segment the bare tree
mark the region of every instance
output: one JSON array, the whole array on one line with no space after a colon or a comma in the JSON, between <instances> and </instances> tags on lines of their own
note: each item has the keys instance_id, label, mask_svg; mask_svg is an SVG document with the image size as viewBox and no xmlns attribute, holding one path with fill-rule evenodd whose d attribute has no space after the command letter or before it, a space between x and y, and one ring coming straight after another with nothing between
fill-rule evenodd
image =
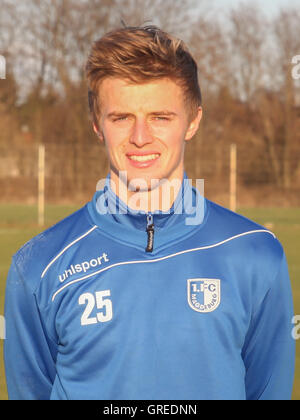
<instances>
[{"instance_id":1,"label":"bare tree","mask_svg":"<svg viewBox=\"0 0 300 420\"><path fill-rule=\"evenodd\" d=\"M256 109L261 129L258 134L264 142L266 146L266 151L276 185L286 188L290 188L292 176L298 166L295 158L299 149L299 144L297 144L297 132L296 128L297 120L297 110L295 101L296 85L292 77L292 58L300 49L300 31L299 24L300 14L299 10L281 11L270 25L270 48L269 53L265 58L264 68L267 75L268 84L268 88L261 89L255 93L252 104Z\"/></svg>"},{"instance_id":2,"label":"bare tree","mask_svg":"<svg viewBox=\"0 0 300 420\"><path fill-rule=\"evenodd\" d=\"M286 11L282 10L274 23L274 30L275 38L278 54L278 61L277 70L280 74L282 78L281 95L283 100L284 126L281 142L281 154L283 162L282 180L283 186L287 188L291 186L292 167L291 162L292 154L296 139L296 135L295 126L296 122L295 101L295 84L292 75L292 57L300 51L300 28L299 24L300 18L300 13L299 9Z\"/></svg>"},{"instance_id":3,"label":"bare tree","mask_svg":"<svg viewBox=\"0 0 300 420\"><path fill-rule=\"evenodd\" d=\"M145 24L150 24L159 26L164 30L170 32L176 36L183 37L189 32L190 25L194 17L198 15L205 1L201 0L183 0L179 1L169 0L116 0L113 10L116 25L121 26L121 22L127 26L139 26Z\"/></svg>"},{"instance_id":4,"label":"bare tree","mask_svg":"<svg viewBox=\"0 0 300 420\"><path fill-rule=\"evenodd\" d=\"M231 89L234 95L246 102L251 100L251 96L263 85L263 63L266 51L264 47L266 36L268 29L268 23L267 19L257 5L250 5L247 3L243 3L236 8L231 10L229 17L230 28L227 34L227 53L230 57L230 76L229 80Z\"/></svg>"}]
</instances>

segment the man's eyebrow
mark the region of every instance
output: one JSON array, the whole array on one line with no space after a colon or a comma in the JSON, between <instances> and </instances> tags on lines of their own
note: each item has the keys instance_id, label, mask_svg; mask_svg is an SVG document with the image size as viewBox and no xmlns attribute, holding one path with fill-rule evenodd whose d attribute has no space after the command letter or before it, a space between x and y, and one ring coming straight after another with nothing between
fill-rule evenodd
<instances>
[{"instance_id":1,"label":"man's eyebrow","mask_svg":"<svg viewBox=\"0 0 300 420\"><path fill-rule=\"evenodd\" d=\"M149 115L160 116L176 116L178 115L174 112L173 111L161 110L162 111L157 111L149 112ZM107 114L108 119L109 118L116 117L124 117L134 115L134 114L127 112L120 112L114 111Z\"/></svg>"},{"instance_id":2,"label":"man's eyebrow","mask_svg":"<svg viewBox=\"0 0 300 420\"><path fill-rule=\"evenodd\" d=\"M177 114L176 113L172 111L163 110L161 111L157 111L148 113L151 115L158 115L173 116L177 116Z\"/></svg>"},{"instance_id":3,"label":"man's eyebrow","mask_svg":"<svg viewBox=\"0 0 300 420\"><path fill-rule=\"evenodd\" d=\"M107 114L108 119L109 118L114 117L123 117L132 115L132 114L125 112L120 112L114 111Z\"/></svg>"}]
</instances>

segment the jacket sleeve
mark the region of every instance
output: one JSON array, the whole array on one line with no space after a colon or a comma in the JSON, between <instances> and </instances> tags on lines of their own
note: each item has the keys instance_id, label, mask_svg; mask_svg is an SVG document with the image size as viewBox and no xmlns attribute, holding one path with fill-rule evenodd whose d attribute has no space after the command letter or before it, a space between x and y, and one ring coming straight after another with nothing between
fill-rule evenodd
<instances>
[{"instance_id":1,"label":"jacket sleeve","mask_svg":"<svg viewBox=\"0 0 300 420\"><path fill-rule=\"evenodd\" d=\"M242 355L244 360L246 371L245 381L246 391L246 396L248 400L287 400L291 399L294 375L295 351L295 342L292 336L292 328L293 306L291 289L285 255L283 254L279 269L275 279L252 318L251 324L246 337Z\"/></svg>"},{"instance_id":2,"label":"jacket sleeve","mask_svg":"<svg viewBox=\"0 0 300 420\"><path fill-rule=\"evenodd\" d=\"M16 400L49 399L55 376L56 345L45 332L34 293L28 286L18 271L17 267L13 261L9 271L6 285L5 308L6 336L4 343L4 359L7 387L9 399Z\"/></svg>"}]
</instances>

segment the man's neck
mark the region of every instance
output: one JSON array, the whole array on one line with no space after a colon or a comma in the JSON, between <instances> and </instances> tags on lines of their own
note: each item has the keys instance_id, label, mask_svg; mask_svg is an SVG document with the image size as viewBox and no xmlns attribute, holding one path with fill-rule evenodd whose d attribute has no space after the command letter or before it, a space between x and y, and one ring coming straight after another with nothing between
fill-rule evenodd
<instances>
[{"instance_id":1,"label":"man's neck","mask_svg":"<svg viewBox=\"0 0 300 420\"><path fill-rule=\"evenodd\" d=\"M180 177L174 178L170 181L166 179L162 180L157 183L150 189L139 190L139 188L134 189L128 188L128 184L124 183L122 177L115 178L112 183L112 177L110 180L110 186L113 192L130 208L137 211L151 212L160 211L167 212L172 206L182 185L183 179L183 172Z\"/></svg>"}]
</instances>

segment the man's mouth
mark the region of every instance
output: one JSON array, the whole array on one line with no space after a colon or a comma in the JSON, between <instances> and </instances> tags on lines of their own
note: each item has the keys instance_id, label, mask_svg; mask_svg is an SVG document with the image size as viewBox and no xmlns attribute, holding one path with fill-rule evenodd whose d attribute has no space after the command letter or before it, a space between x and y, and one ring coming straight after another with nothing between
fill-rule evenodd
<instances>
[{"instance_id":1,"label":"man's mouth","mask_svg":"<svg viewBox=\"0 0 300 420\"><path fill-rule=\"evenodd\" d=\"M136 168L143 168L145 169L154 165L157 160L159 159L160 155L160 153L153 152L147 153L139 153L139 154L132 152L134 153L130 153L126 154L127 157L131 165Z\"/></svg>"},{"instance_id":2,"label":"man's mouth","mask_svg":"<svg viewBox=\"0 0 300 420\"><path fill-rule=\"evenodd\" d=\"M129 159L139 162L143 162L150 161L156 159L161 155L159 154L155 154L141 155L137 155L131 154L133 155L127 155Z\"/></svg>"}]
</instances>

